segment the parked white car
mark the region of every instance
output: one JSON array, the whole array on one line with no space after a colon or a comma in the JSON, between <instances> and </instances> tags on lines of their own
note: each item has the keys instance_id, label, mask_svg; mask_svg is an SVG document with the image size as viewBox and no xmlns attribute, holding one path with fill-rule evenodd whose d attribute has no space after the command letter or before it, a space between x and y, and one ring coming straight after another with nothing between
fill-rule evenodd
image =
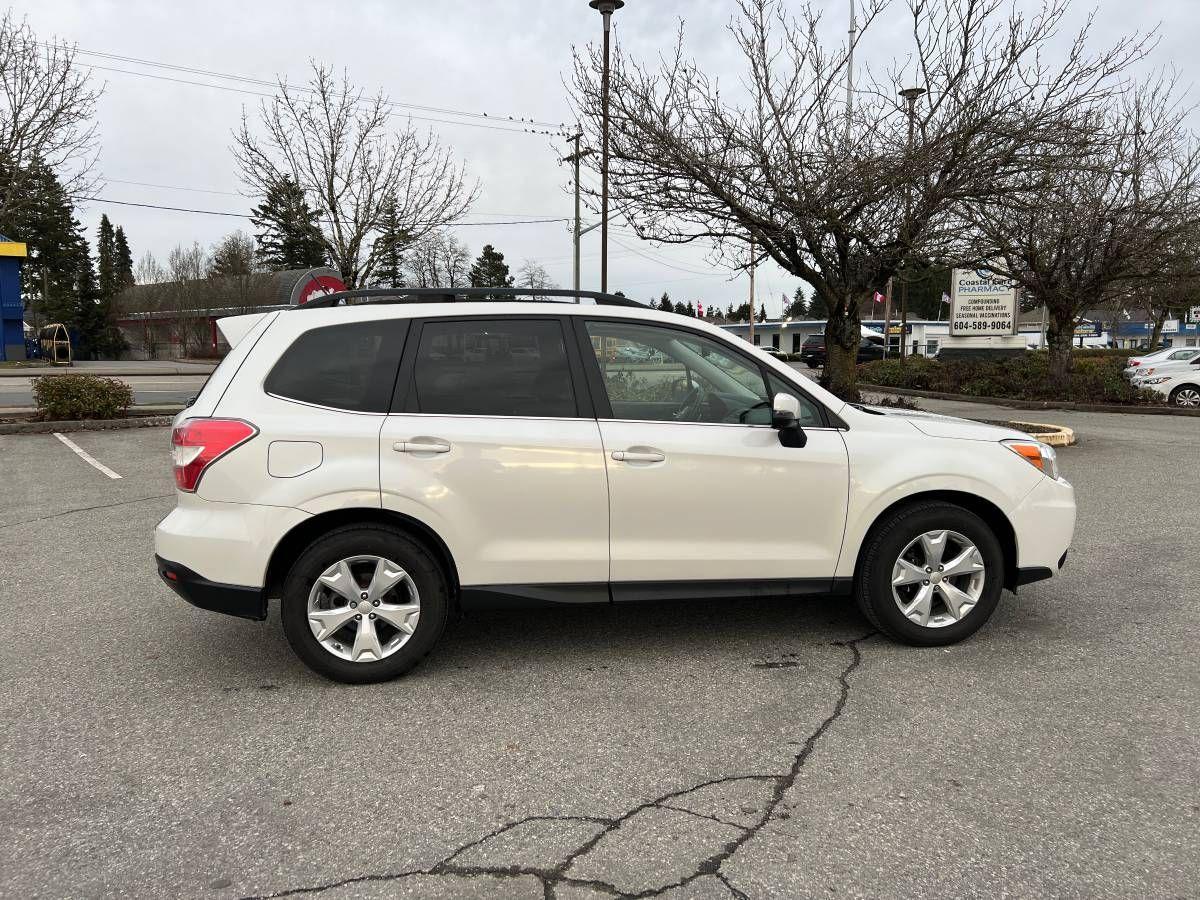
<instances>
[{"instance_id":1,"label":"parked white car","mask_svg":"<svg viewBox=\"0 0 1200 900\"><path fill-rule=\"evenodd\" d=\"M287 638L304 663L330 678L357 683L392 678L410 669L435 646L454 607L834 594L855 598L874 628L914 645L947 645L973 634L994 612L1003 590L1050 577L1064 565L1075 524L1074 489L1059 474L1054 450L1016 431L946 417L849 405L781 363L709 324L601 294L563 291L577 302L447 302L487 291L402 291L336 294L299 308L234 317L218 322L232 350L173 428L177 506L154 531L157 569L167 585L198 607L261 621L277 597ZM649 363L632 370L604 348L645 347Z\"/></svg>"},{"instance_id":2,"label":"parked white car","mask_svg":"<svg viewBox=\"0 0 1200 900\"><path fill-rule=\"evenodd\" d=\"M1146 377L1133 379L1133 385L1160 393L1170 404L1185 408L1200 408L1200 361L1195 365L1189 365L1180 370L1176 370L1166 367Z\"/></svg>"},{"instance_id":3,"label":"parked white car","mask_svg":"<svg viewBox=\"0 0 1200 900\"><path fill-rule=\"evenodd\" d=\"M1153 377L1160 377L1179 374L1200 373L1200 350L1193 349L1189 355L1175 359L1170 358L1137 369L1129 381L1137 387Z\"/></svg>"},{"instance_id":4,"label":"parked white car","mask_svg":"<svg viewBox=\"0 0 1200 900\"><path fill-rule=\"evenodd\" d=\"M1132 379L1145 372L1147 368L1160 365L1178 363L1186 364L1200 357L1200 348L1194 347L1186 348L1167 348L1142 357L1132 357L1127 361L1127 365L1123 372L1126 378Z\"/></svg>"}]
</instances>

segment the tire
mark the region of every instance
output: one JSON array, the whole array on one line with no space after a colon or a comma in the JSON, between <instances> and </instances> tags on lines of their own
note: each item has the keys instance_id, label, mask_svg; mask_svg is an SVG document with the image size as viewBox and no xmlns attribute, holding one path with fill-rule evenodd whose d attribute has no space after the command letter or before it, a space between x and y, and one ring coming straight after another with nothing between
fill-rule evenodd
<instances>
[{"instance_id":1,"label":"tire","mask_svg":"<svg viewBox=\"0 0 1200 900\"><path fill-rule=\"evenodd\" d=\"M1000 542L987 524L978 515L950 503L931 501L903 507L890 514L873 528L864 547L855 584L855 594L861 611L877 629L894 640L916 646L941 646L955 643L971 635L986 623L998 604L1004 583L1005 559ZM920 535L945 532L949 535L942 547L955 555L945 558L947 563L969 542L977 550L984 569L977 574L956 575L945 580L952 586L965 587L967 593L978 593L974 603L955 621L941 588L931 587L933 615L927 617L931 625L922 625L906 616L893 593L893 574L907 548L920 541ZM906 599L915 598L927 582L896 587L896 592Z\"/></svg>"},{"instance_id":2,"label":"tire","mask_svg":"<svg viewBox=\"0 0 1200 900\"><path fill-rule=\"evenodd\" d=\"M1169 399L1172 404L1184 408L1200 408L1200 385L1184 384L1174 389L1171 394Z\"/></svg>"},{"instance_id":3,"label":"tire","mask_svg":"<svg viewBox=\"0 0 1200 900\"><path fill-rule=\"evenodd\" d=\"M444 631L451 606L448 577L429 549L401 530L387 525L367 524L337 528L308 545L292 566L283 585L281 611L283 628L290 646L310 669L332 680L348 683L367 683L391 680L409 671L431 651ZM398 602L419 606L415 623L407 637L381 617L369 629L386 655L380 659L365 651L357 661L340 657L316 636L309 620L310 598L316 590L333 598L329 606L349 605L347 600L323 587L317 588L317 581L341 561L357 558L355 579L368 582L372 556L396 564L406 576L383 596L384 609L399 608ZM349 637L357 634L363 623L351 619L326 642L349 654L359 648L356 640L351 647ZM361 603L369 619L376 619L365 602ZM389 651L387 637L399 645ZM349 592L354 595L362 588L360 583ZM417 602L412 604L414 591Z\"/></svg>"}]
</instances>

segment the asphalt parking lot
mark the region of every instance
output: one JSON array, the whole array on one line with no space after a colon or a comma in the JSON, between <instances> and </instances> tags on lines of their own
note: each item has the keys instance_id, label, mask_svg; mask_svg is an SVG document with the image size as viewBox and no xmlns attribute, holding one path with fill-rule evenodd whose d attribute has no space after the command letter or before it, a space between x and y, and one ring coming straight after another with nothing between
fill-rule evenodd
<instances>
[{"instance_id":1,"label":"asphalt parking lot","mask_svg":"<svg viewBox=\"0 0 1200 900\"><path fill-rule=\"evenodd\" d=\"M355 688L321 681L292 657L277 620L253 624L191 609L159 584L152 563L152 527L174 504L165 428L74 433L70 439L122 478L108 478L51 435L0 436L0 575L7 625L0 661L0 894L7 896L352 897L752 897L938 896L1195 897L1200 880L1200 692L1197 513L1200 429L1196 419L1054 412L1039 417L1076 427L1081 443L1059 454L1064 473L1079 489L1080 519L1070 563L1062 576L1006 596L993 620L971 641L946 649L916 650L883 641L845 600L677 604L475 614L453 627L441 648L407 679ZM981 419L1013 414L977 406Z\"/></svg>"}]
</instances>

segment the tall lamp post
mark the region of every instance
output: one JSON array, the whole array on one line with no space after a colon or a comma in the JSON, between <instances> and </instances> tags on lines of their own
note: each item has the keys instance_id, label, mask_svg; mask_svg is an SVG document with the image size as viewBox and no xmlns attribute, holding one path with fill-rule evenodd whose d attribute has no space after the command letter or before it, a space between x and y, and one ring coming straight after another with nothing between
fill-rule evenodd
<instances>
[{"instance_id":1,"label":"tall lamp post","mask_svg":"<svg viewBox=\"0 0 1200 900\"><path fill-rule=\"evenodd\" d=\"M922 87L911 87L903 89L899 92L907 104L908 125L907 156L908 169L912 171L912 155L914 147L915 109L916 100L927 91ZM901 331L900 335L901 359L905 359L907 355L907 325L908 277L901 277ZM906 185L905 204L905 218L904 225L906 242L909 238L909 231L911 219L912 193L912 182L911 176Z\"/></svg>"},{"instance_id":2,"label":"tall lamp post","mask_svg":"<svg viewBox=\"0 0 1200 900\"><path fill-rule=\"evenodd\" d=\"M602 116L601 189L601 292L607 292L608 261L608 183L609 161L609 85L611 14L624 6L624 0L590 0L589 6L601 13L603 20Z\"/></svg>"}]
</instances>

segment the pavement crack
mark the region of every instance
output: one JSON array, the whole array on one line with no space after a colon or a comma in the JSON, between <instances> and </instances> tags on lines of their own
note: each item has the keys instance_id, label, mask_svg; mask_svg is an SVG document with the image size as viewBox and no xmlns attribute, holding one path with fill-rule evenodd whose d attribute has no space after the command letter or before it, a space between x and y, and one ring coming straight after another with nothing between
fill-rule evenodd
<instances>
[{"instance_id":1,"label":"pavement crack","mask_svg":"<svg viewBox=\"0 0 1200 900\"><path fill-rule=\"evenodd\" d=\"M737 900L747 900L747 895L733 885L721 871L722 866L775 817L777 810L822 739L844 714L850 698L850 677L863 661L860 645L876 633L872 632L851 640L834 643L850 651L851 658L837 676L839 691L832 710L808 736L784 772L735 774L703 781L640 803L615 818L583 815L567 816L531 816L510 822L462 844L432 866L393 873L361 875L332 882L246 897L242 900L263 900L316 893L358 883L392 881L418 876L440 876L466 878L508 878L531 877L540 882L545 899L553 900L558 886L582 887L624 900L641 900L683 887L702 877L715 875ZM737 837L725 843L718 852L701 861L693 871L669 884L638 892L627 891L606 880L569 876L568 870L603 840L635 816L652 808L671 810L736 829L740 832ZM465 853L519 827L539 822L579 823L588 822L602 826L551 868L511 864L465 865L454 861ZM755 821L748 825L740 825L716 817L674 806L671 801L704 788L734 783L740 781L764 781L773 785L770 799Z\"/></svg>"},{"instance_id":2,"label":"pavement crack","mask_svg":"<svg viewBox=\"0 0 1200 900\"><path fill-rule=\"evenodd\" d=\"M82 512L111 508L173 497L174 493L136 498L109 503L67 510L60 512L4 524L0 525L0 529L10 528L22 525L45 521Z\"/></svg>"}]
</instances>

